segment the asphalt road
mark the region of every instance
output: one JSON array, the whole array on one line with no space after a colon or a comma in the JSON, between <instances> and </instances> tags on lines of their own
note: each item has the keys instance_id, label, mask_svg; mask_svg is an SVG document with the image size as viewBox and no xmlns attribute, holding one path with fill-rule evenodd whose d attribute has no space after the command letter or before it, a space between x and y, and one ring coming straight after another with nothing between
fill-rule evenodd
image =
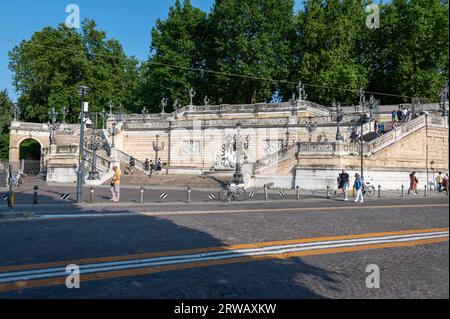
<instances>
[{"instance_id":1,"label":"asphalt road","mask_svg":"<svg viewBox=\"0 0 450 319\"><path fill-rule=\"evenodd\" d=\"M83 206L47 207L43 205L28 219L0 219L0 298L276 298L449 298L449 255L448 238L449 216L447 198L416 198L412 200L387 199L370 200L363 204L330 200L249 202L226 204L219 203L179 204L132 206L87 207ZM81 267L80 289L68 289L65 284L68 274L65 267L71 263ZM379 288L367 288L367 265L376 265L379 270Z\"/></svg>"}]
</instances>

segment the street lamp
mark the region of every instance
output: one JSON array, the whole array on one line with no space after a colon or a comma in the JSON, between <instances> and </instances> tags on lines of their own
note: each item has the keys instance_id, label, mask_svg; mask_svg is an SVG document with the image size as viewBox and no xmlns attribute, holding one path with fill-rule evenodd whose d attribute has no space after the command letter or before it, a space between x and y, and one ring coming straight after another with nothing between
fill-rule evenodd
<instances>
[{"instance_id":1,"label":"street lamp","mask_svg":"<svg viewBox=\"0 0 450 319\"><path fill-rule=\"evenodd\" d=\"M236 165L235 172L233 175L233 182L237 185L242 184L244 183L242 174L241 170L240 157L240 151L241 145L240 136L241 124L237 122L236 128L237 130L237 134L235 139L236 159Z\"/></svg>"},{"instance_id":2,"label":"street lamp","mask_svg":"<svg viewBox=\"0 0 450 319\"><path fill-rule=\"evenodd\" d=\"M87 148L93 152L93 155L91 163L91 170L89 171L88 180L100 180L100 176L98 171L97 168L97 158L96 151L102 149L104 145L100 141L100 140L97 136L96 126L94 123L91 137L90 141L87 142ZM97 113L95 113L95 123L97 123Z\"/></svg>"},{"instance_id":3,"label":"street lamp","mask_svg":"<svg viewBox=\"0 0 450 319\"><path fill-rule=\"evenodd\" d=\"M77 179L77 203L82 203L82 187L84 180L84 166L85 164L83 142L84 144L84 103L85 97L88 93L89 87L82 84L79 88L79 94L81 97L80 123L80 131L79 154L79 159Z\"/></svg>"},{"instance_id":4,"label":"street lamp","mask_svg":"<svg viewBox=\"0 0 450 319\"><path fill-rule=\"evenodd\" d=\"M448 81L442 88L439 94L440 102L440 110L443 118L444 117L446 116L446 103L448 100L449 89L448 86Z\"/></svg>"},{"instance_id":5,"label":"street lamp","mask_svg":"<svg viewBox=\"0 0 450 319\"><path fill-rule=\"evenodd\" d=\"M158 159L158 153L163 150L164 150L164 143L163 141L160 145L159 140L160 136L158 134L156 137L156 141L155 141L152 143L153 149L155 152L155 163L157 163Z\"/></svg>"},{"instance_id":6,"label":"street lamp","mask_svg":"<svg viewBox=\"0 0 450 319\"><path fill-rule=\"evenodd\" d=\"M100 113L100 115L102 119L102 129L106 128L105 127L105 121L107 116L106 112L104 108L103 107Z\"/></svg>"},{"instance_id":7,"label":"street lamp","mask_svg":"<svg viewBox=\"0 0 450 319\"><path fill-rule=\"evenodd\" d=\"M340 104L339 102L335 103L333 101L333 106L336 105L336 111L334 111L330 113L331 117L332 120L337 123L336 141L343 141L343 138L340 132L340 123L343 119L344 118L344 114Z\"/></svg>"},{"instance_id":8,"label":"street lamp","mask_svg":"<svg viewBox=\"0 0 450 319\"><path fill-rule=\"evenodd\" d=\"M117 135L118 130L116 126L116 124L114 121L111 125L113 126L109 129L109 133L111 134L112 138L111 148L115 148L115 144L114 139L116 133Z\"/></svg>"},{"instance_id":9,"label":"street lamp","mask_svg":"<svg viewBox=\"0 0 450 319\"><path fill-rule=\"evenodd\" d=\"M317 122L312 122L312 117L310 116L307 122L305 122L306 129L308 133L309 141L310 142L311 142L313 133L316 131L317 127Z\"/></svg>"},{"instance_id":10,"label":"street lamp","mask_svg":"<svg viewBox=\"0 0 450 319\"><path fill-rule=\"evenodd\" d=\"M361 116L357 123L358 124L359 124L361 128L360 141L360 147L361 167L361 179L364 180L364 150L363 145L364 147L363 140L363 134L364 124L369 123L371 119L372 118L365 113L361 115Z\"/></svg>"}]
</instances>

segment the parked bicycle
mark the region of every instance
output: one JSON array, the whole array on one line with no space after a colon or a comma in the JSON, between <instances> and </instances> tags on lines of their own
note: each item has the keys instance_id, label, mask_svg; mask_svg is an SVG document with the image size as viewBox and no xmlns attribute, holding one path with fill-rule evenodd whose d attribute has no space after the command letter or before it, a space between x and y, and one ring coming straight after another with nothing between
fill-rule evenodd
<instances>
[{"instance_id":1,"label":"parked bicycle","mask_svg":"<svg viewBox=\"0 0 450 319\"><path fill-rule=\"evenodd\" d=\"M369 183L371 182L365 182L364 186L363 191L364 196L371 197L375 195L376 190L374 186Z\"/></svg>"},{"instance_id":2,"label":"parked bicycle","mask_svg":"<svg viewBox=\"0 0 450 319\"><path fill-rule=\"evenodd\" d=\"M241 201L246 200L246 193L245 189L243 185L238 185L234 183L229 183L221 192L221 200L231 202L229 201L234 200Z\"/></svg>"}]
</instances>

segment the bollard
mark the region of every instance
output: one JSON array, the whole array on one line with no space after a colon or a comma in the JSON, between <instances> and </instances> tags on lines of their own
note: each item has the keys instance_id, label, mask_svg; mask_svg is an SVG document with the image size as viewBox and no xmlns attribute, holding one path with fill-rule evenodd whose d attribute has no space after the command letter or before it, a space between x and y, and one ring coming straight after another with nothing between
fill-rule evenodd
<instances>
[{"instance_id":1,"label":"bollard","mask_svg":"<svg viewBox=\"0 0 450 319\"><path fill-rule=\"evenodd\" d=\"M404 197L404 185L401 185L401 197Z\"/></svg>"},{"instance_id":2,"label":"bollard","mask_svg":"<svg viewBox=\"0 0 450 319\"><path fill-rule=\"evenodd\" d=\"M299 200L300 198L300 190L299 186L296 186L296 199Z\"/></svg>"},{"instance_id":3,"label":"bollard","mask_svg":"<svg viewBox=\"0 0 450 319\"><path fill-rule=\"evenodd\" d=\"M140 188L140 196L139 203L142 204L143 204L144 200L143 198L144 194L144 188L142 185Z\"/></svg>"},{"instance_id":4,"label":"bollard","mask_svg":"<svg viewBox=\"0 0 450 319\"><path fill-rule=\"evenodd\" d=\"M265 200L268 201L268 189L266 183L264 186L264 190Z\"/></svg>"},{"instance_id":5,"label":"bollard","mask_svg":"<svg viewBox=\"0 0 450 319\"><path fill-rule=\"evenodd\" d=\"M378 185L378 198L382 197L381 196L381 185Z\"/></svg>"},{"instance_id":6,"label":"bollard","mask_svg":"<svg viewBox=\"0 0 450 319\"><path fill-rule=\"evenodd\" d=\"M38 204L38 187L36 184L33 189L33 204Z\"/></svg>"},{"instance_id":7,"label":"bollard","mask_svg":"<svg viewBox=\"0 0 450 319\"><path fill-rule=\"evenodd\" d=\"M94 189L91 185L90 190L90 204L93 204L94 202Z\"/></svg>"},{"instance_id":8,"label":"bollard","mask_svg":"<svg viewBox=\"0 0 450 319\"><path fill-rule=\"evenodd\" d=\"M327 186L326 193L326 198L329 199L329 192L330 188L328 184Z\"/></svg>"},{"instance_id":9,"label":"bollard","mask_svg":"<svg viewBox=\"0 0 450 319\"><path fill-rule=\"evenodd\" d=\"M425 185L424 188L424 197L427 197L427 193L428 189L427 190L427 185Z\"/></svg>"},{"instance_id":10,"label":"bollard","mask_svg":"<svg viewBox=\"0 0 450 319\"><path fill-rule=\"evenodd\" d=\"M191 189L189 186L187 189L187 203L191 203Z\"/></svg>"}]
</instances>

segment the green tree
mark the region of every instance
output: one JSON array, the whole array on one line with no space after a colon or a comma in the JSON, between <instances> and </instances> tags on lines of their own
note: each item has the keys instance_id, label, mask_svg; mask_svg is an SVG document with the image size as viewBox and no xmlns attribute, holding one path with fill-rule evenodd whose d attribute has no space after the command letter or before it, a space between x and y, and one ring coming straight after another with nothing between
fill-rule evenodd
<instances>
[{"instance_id":1,"label":"green tree","mask_svg":"<svg viewBox=\"0 0 450 319\"><path fill-rule=\"evenodd\" d=\"M364 56L367 62L371 90L407 96L419 96L433 100L437 100L437 95L442 85L448 77L449 46L448 30L448 1L432 0L394 0L382 6L380 29L373 30L365 45L367 50ZM384 98L384 102L406 102L408 98Z\"/></svg>"},{"instance_id":2,"label":"green tree","mask_svg":"<svg viewBox=\"0 0 450 319\"><path fill-rule=\"evenodd\" d=\"M205 26L206 14L201 10L192 6L189 0L182 2L176 0L175 4L170 7L167 19L163 21L159 19L152 30L151 55L143 67L142 72L141 99L141 104L151 111L157 112L161 111L160 102L163 97L169 98L170 107L177 99L181 105L186 105L189 100L188 92L193 87L196 91L197 100L203 94L201 73L190 68L201 68L206 54L203 50L206 36ZM168 67L172 65L180 68Z\"/></svg>"},{"instance_id":3,"label":"green tree","mask_svg":"<svg viewBox=\"0 0 450 319\"><path fill-rule=\"evenodd\" d=\"M0 92L0 159L8 159L9 149L9 129L11 121L12 116L11 115L13 104L6 90Z\"/></svg>"},{"instance_id":4,"label":"green tree","mask_svg":"<svg viewBox=\"0 0 450 319\"><path fill-rule=\"evenodd\" d=\"M344 103L353 103L357 101L357 92L360 87L366 87L368 82L366 71L361 60L362 39L366 30L365 21L364 4L359 1L347 0L342 1L332 0L309 0L305 2L303 11L299 12L295 24L298 36L294 44L295 60L297 65L294 69L299 79L308 84L306 88L310 100L327 105L334 100Z\"/></svg>"},{"instance_id":5,"label":"green tree","mask_svg":"<svg viewBox=\"0 0 450 319\"><path fill-rule=\"evenodd\" d=\"M256 79L235 77L226 75L216 75L206 74L206 83L210 84L209 96L216 102L233 103L252 103L272 100L273 96L280 92L282 84L261 79L287 79L292 65L291 39L293 32L292 24L294 12L293 8L294 4L293 0L223 0L216 1L209 19L209 26L211 39L208 43L210 47L210 53L207 57L207 68L226 74L236 74L258 78Z\"/></svg>"},{"instance_id":6,"label":"green tree","mask_svg":"<svg viewBox=\"0 0 450 319\"><path fill-rule=\"evenodd\" d=\"M18 100L19 105L24 111L25 119L32 121L46 121L48 117L48 109L53 106L58 110L65 106L69 111L68 120L74 122L78 121L79 107L78 85L85 84L91 88L88 98L90 105L90 111L98 111L107 106L110 101L117 105L121 105L126 109L132 108L134 101L131 94L137 89L138 67L135 59L127 57L118 41L106 38L105 32L98 30L94 20L84 20L82 26L82 32L78 33L72 29L69 29L62 24L56 28L48 27L34 34L30 40L24 41L10 52L10 68L13 73L14 85L20 96Z\"/></svg>"}]
</instances>

